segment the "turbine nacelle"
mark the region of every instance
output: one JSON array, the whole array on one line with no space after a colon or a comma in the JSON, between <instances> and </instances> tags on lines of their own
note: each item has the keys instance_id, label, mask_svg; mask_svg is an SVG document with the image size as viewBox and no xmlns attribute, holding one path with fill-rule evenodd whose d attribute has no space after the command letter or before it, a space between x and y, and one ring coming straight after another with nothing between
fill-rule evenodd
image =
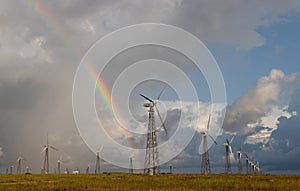
<instances>
[{"instance_id":1,"label":"turbine nacelle","mask_svg":"<svg viewBox=\"0 0 300 191\"><path fill-rule=\"evenodd\" d=\"M166 85L162 90L156 100L153 100L144 95L140 93L140 96L147 100L149 102L146 102L142 105L145 107L151 107L149 108L153 107L151 108L155 107L156 110L163 127L166 134L168 135L168 133L166 127L165 127L163 119L159 109L157 106L157 104L160 98L164 92L166 88L169 85Z\"/></svg>"},{"instance_id":2,"label":"turbine nacelle","mask_svg":"<svg viewBox=\"0 0 300 191\"><path fill-rule=\"evenodd\" d=\"M144 107L154 107L155 104L152 102L145 102L144 105Z\"/></svg>"}]
</instances>

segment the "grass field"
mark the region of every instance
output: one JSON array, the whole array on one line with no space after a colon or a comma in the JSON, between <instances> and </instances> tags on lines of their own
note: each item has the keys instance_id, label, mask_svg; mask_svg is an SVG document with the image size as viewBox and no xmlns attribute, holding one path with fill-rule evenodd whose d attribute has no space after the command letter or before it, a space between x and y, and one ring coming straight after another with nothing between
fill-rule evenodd
<instances>
[{"instance_id":1,"label":"grass field","mask_svg":"<svg viewBox=\"0 0 300 191\"><path fill-rule=\"evenodd\" d=\"M300 175L220 175L207 175L171 174L152 176L137 174L130 175L130 174L114 173L112 174L103 174L95 175L96 174L59 175L0 175L0 190L80 190L108 190L112 191L121 190L127 191L144 190L148 191L161 190L173 191L208 190L276 190L280 191L289 190L300 190Z\"/></svg>"}]
</instances>

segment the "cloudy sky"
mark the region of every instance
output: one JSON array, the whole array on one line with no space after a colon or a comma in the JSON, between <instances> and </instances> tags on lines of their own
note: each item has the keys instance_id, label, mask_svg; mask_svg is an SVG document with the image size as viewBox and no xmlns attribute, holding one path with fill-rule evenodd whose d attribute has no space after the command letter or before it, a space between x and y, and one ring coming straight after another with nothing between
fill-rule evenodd
<instances>
[{"instance_id":1,"label":"cloudy sky","mask_svg":"<svg viewBox=\"0 0 300 191\"><path fill-rule=\"evenodd\" d=\"M240 144L252 159L259 162L265 173L300 173L300 141L298 137L300 133L299 123L300 103L298 98L300 94L300 67L298 59L300 48L300 2L296 0L249 1L243 0L215 1L182 0L126 1L84 1L74 0L56 1L34 0L18 0L10 1L0 0L0 172L4 173L7 168L15 165L20 152L24 158L23 167L29 166L32 172L39 173L43 165L43 154L41 154L48 132L50 144L54 145L60 151L50 151L50 171L54 172L56 160L61 159L63 168L84 170L89 164L94 170L96 156L85 144L76 127L72 107L72 93L73 81L77 68L86 52L96 41L113 31L129 25L143 23L162 23L177 26L198 37L208 48L215 58L223 75L227 94L227 105L222 135L217 138L218 145L213 145L209 151L214 172L223 172L225 151L223 144L225 139L235 135L232 145L234 153L239 150ZM199 173L201 157L197 151L202 140L198 130L204 127L209 114L210 101L209 89L202 74L194 72L189 61L169 50L161 50L161 47L145 47L139 49L126 51L114 58L103 77L104 81L108 87L112 87L114 81L128 63L155 56L176 63L191 79L200 98L196 101L202 108L200 116L194 115L197 108L190 100L181 100L184 106L181 111L181 115L188 116L189 122L199 120L197 125L192 127L197 130L192 140L185 150L171 161L175 172ZM171 126L179 115L176 106L178 99L171 88L162 99L165 103L162 110L169 114L165 117L167 129L172 133ZM161 84L153 83L145 83L133 89L129 102L141 104L144 100L135 95L142 89L146 95L153 96L150 90L160 90ZM127 134L115 134L114 127L109 117L102 114L107 121L108 134L117 139L124 137L139 145L145 144L143 137L137 138ZM123 170L102 160L103 170L118 171ZM145 115L134 116L142 122L147 119L146 110L133 107L132 111L139 113L143 111ZM106 108L101 105L101 95L96 103L99 114ZM236 161L233 161L233 172L237 172ZM183 127L192 126L183 120ZM219 109L223 103L217 103ZM214 125L219 125L215 118ZM167 168L167 163L161 169Z\"/></svg>"}]
</instances>

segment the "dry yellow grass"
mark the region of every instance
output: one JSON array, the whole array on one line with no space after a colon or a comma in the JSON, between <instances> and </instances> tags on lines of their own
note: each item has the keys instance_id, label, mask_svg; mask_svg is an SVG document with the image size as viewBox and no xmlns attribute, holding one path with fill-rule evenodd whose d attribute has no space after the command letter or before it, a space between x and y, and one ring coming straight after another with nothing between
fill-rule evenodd
<instances>
[{"instance_id":1,"label":"dry yellow grass","mask_svg":"<svg viewBox=\"0 0 300 191\"><path fill-rule=\"evenodd\" d=\"M300 190L300 175L217 175L206 175L184 174L180 174L151 176L138 174L113 173L109 175L105 174L96 175L92 174L64 175L0 175L0 190L80 190L91 190L128 191L143 190L154 191L159 190L174 191L178 190L182 191L201 190L265 190L278 190L282 191L287 190Z\"/></svg>"}]
</instances>

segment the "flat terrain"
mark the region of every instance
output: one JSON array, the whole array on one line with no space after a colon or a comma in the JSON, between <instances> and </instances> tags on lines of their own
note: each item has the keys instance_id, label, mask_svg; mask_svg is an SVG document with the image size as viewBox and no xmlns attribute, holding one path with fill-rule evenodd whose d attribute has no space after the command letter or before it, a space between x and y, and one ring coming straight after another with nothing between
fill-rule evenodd
<instances>
[{"instance_id":1,"label":"flat terrain","mask_svg":"<svg viewBox=\"0 0 300 191\"><path fill-rule=\"evenodd\" d=\"M300 191L300 175L220 175L206 175L184 174L180 174L152 176L137 174L129 175L131 174L114 173L112 174L101 174L97 175L93 174L51 175L0 175L0 190L80 190L106 190L113 191L122 190L127 191L144 190L148 191L161 190L175 191L206 190L258 190L279 190L277 191L291 190Z\"/></svg>"}]
</instances>

